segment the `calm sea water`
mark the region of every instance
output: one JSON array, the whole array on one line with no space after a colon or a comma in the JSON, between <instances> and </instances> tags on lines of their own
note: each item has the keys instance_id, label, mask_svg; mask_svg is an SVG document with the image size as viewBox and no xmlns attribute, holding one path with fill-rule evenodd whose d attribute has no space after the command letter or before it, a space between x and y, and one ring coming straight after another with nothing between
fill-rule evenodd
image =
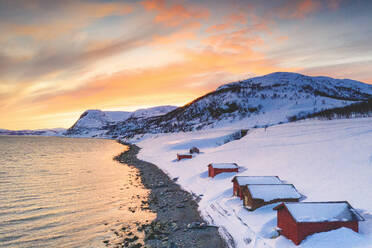
<instances>
[{"instance_id":1,"label":"calm sea water","mask_svg":"<svg viewBox=\"0 0 372 248\"><path fill-rule=\"evenodd\" d=\"M154 217L152 213L141 211L132 212L127 209L139 206L141 200L146 197L148 193L136 178L137 170L114 161L112 157L119 154L126 148L114 141L93 139L76 139L49 137L18 137L0 136L0 247L104 247L103 241L115 239L114 231L120 229L121 225L139 221L150 220Z\"/></svg>"}]
</instances>

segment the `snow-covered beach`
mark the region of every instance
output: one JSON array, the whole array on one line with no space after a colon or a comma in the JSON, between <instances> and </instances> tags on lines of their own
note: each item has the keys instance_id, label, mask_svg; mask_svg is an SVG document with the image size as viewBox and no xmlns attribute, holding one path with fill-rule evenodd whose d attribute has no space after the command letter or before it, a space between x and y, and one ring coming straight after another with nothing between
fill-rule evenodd
<instances>
[{"instance_id":1,"label":"snow-covered beach","mask_svg":"<svg viewBox=\"0 0 372 248\"><path fill-rule=\"evenodd\" d=\"M297 247L372 247L372 193L370 189L372 182L369 178L372 174L372 118L363 118L326 121L309 120L261 128L250 129L247 135L241 139L225 143L227 137L238 130L235 126L192 132L148 135L136 142L142 149L138 155L140 159L154 163L172 178L179 177L178 183L186 190L200 196L199 209L204 219L211 224L219 226L219 230L232 247L296 247L291 241L281 236L277 237L276 228L276 212L272 208L279 204L268 205L251 212L244 208L241 200L233 195L231 178L236 175L263 176L277 176L286 183L294 184L297 189L304 197L304 201L347 201L367 220L359 223L359 233L343 228L331 232L315 234L307 238ZM212 162L236 162L240 167L240 173L224 173L208 179L207 165ZM185 152L194 145L201 149L201 153L189 160L175 161L176 154Z\"/></svg>"},{"instance_id":2,"label":"snow-covered beach","mask_svg":"<svg viewBox=\"0 0 372 248\"><path fill-rule=\"evenodd\" d=\"M218 235L218 229L214 226L209 226L204 222L199 213L197 203L190 193L182 189L179 185L175 183L176 180L168 177L164 172L155 165L148 162L137 159L136 155L140 149L134 145L126 144L130 148L116 157L116 160L129 166L137 168L138 172L135 177L140 179L145 188L149 189L150 193L146 199L142 201L141 206L136 206L131 210L134 212L145 209L149 209L157 215L155 219L148 223L130 228L129 226L119 231L119 236L127 237L133 235L132 233L141 232L142 239L146 247L168 247L173 248L192 247L202 247L226 248L226 244L222 238ZM120 247L140 247L136 239L130 239L126 238L119 242Z\"/></svg>"}]
</instances>

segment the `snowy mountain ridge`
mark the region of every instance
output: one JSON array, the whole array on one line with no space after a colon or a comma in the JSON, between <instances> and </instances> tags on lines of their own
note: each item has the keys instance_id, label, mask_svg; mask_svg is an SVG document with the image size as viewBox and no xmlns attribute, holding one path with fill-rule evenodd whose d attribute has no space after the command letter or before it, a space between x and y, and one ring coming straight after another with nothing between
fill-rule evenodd
<instances>
[{"instance_id":1,"label":"snowy mountain ridge","mask_svg":"<svg viewBox=\"0 0 372 248\"><path fill-rule=\"evenodd\" d=\"M262 87L277 87L279 86L296 87L299 89L310 91L314 90L324 94L328 91L330 96L349 99L353 99L353 94L357 96L366 92L371 92L371 85L366 84L361 82L349 79L335 79L330 77L320 76L312 77L304 75L298 73L284 72L276 72L264 76L256 77L249 79L237 82L235 82L223 85L217 88L217 91L225 89L232 88L237 86L242 87L251 87L254 85ZM345 95L345 90L350 92ZM367 93L366 97L368 98L368 93Z\"/></svg>"},{"instance_id":2,"label":"snowy mountain ridge","mask_svg":"<svg viewBox=\"0 0 372 248\"><path fill-rule=\"evenodd\" d=\"M270 125L286 122L293 116L302 116L328 109L347 106L360 101L365 101L372 97L372 86L361 82L348 79L335 79L327 77L311 77L296 73L278 72L266 75L220 86L216 90L196 99L190 103L161 116L147 118L139 120L135 118L130 118L112 127L107 134L114 137L131 138L149 133L163 133L198 130L208 128L236 125L243 126L245 128Z\"/></svg>"},{"instance_id":3,"label":"snowy mountain ridge","mask_svg":"<svg viewBox=\"0 0 372 248\"><path fill-rule=\"evenodd\" d=\"M93 129L94 128L100 128L108 124L126 120L131 114L131 112L119 111L111 111L91 110L87 110L82 114L78 120L72 127L72 129L85 128L89 129L89 128Z\"/></svg>"},{"instance_id":4,"label":"snowy mountain ridge","mask_svg":"<svg viewBox=\"0 0 372 248\"><path fill-rule=\"evenodd\" d=\"M99 137L103 137L106 131L111 127L130 118L147 118L162 115L167 113L173 110L178 107L166 105L168 106L161 106L144 109L139 109L133 112L121 111L112 111L90 110L85 111L71 128L68 129L65 133L65 135L70 136Z\"/></svg>"}]
</instances>

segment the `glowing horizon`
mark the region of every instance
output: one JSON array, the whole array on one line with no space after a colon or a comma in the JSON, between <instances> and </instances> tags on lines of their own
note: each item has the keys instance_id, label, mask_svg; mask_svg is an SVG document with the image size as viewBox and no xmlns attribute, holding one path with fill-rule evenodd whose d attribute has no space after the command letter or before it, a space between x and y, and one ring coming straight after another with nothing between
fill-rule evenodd
<instances>
[{"instance_id":1,"label":"glowing horizon","mask_svg":"<svg viewBox=\"0 0 372 248\"><path fill-rule=\"evenodd\" d=\"M29 129L70 127L85 110L92 109L132 111L139 108L167 105L183 105L225 83L279 71L291 71L313 76L323 75L338 78L349 78L372 84L372 57L370 25L372 18L369 12L372 6L370 1L325 0L235 1L198 1L190 0L174 1L164 0L124 1L115 0L50 1L5 0L0 2L0 129Z\"/></svg>"}]
</instances>

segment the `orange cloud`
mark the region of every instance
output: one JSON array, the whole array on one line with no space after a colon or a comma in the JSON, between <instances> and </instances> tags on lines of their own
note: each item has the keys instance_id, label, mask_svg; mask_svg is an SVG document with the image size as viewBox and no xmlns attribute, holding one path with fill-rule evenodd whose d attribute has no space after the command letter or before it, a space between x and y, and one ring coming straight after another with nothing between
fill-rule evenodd
<instances>
[{"instance_id":1,"label":"orange cloud","mask_svg":"<svg viewBox=\"0 0 372 248\"><path fill-rule=\"evenodd\" d=\"M201 51L184 51L185 61L155 68L151 68L135 71L124 71L106 77L94 78L84 86L72 91L61 92L57 94L39 96L25 102L26 105L45 106L45 108L37 110L43 114L67 111L73 112L78 109L114 107L122 106L151 105L185 103L202 94L214 89L220 84L232 79L241 79L253 74L263 74L282 69L276 66L276 62L271 60L265 59L264 55L247 51L242 53L238 56L231 53L219 53L208 49Z\"/></svg>"},{"instance_id":2,"label":"orange cloud","mask_svg":"<svg viewBox=\"0 0 372 248\"><path fill-rule=\"evenodd\" d=\"M192 6L187 8L180 4L173 4L171 1L167 2L164 0L146 0L141 3L146 10L151 11L156 11L155 19L155 23L156 22L162 23L168 26L178 26L185 23L194 22L198 20L207 18L209 15L209 11L203 8Z\"/></svg>"},{"instance_id":3,"label":"orange cloud","mask_svg":"<svg viewBox=\"0 0 372 248\"><path fill-rule=\"evenodd\" d=\"M224 33L210 36L204 40L204 44L211 47L216 50L226 52L233 52L238 53L250 51L252 53L253 53L252 49L253 45L263 45L263 40L259 36L255 34L254 30L246 28L241 29L227 33Z\"/></svg>"},{"instance_id":4,"label":"orange cloud","mask_svg":"<svg viewBox=\"0 0 372 248\"><path fill-rule=\"evenodd\" d=\"M198 38L194 32L187 30L182 30L184 29L181 30L176 32L169 35L162 36L158 35L154 35L153 40L151 43L151 45L166 45L173 44L177 43L182 42L183 45L185 41L192 40L197 40Z\"/></svg>"},{"instance_id":5,"label":"orange cloud","mask_svg":"<svg viewBox=\"0 0 372 248\"><path fill-rule=\"evenodd\" d=\"M206 32L210 33L222 31L229 29L234 26L230 23L226 23L222 24L219 24L213 25L206 30Z\"/></svg>"},{"instance_id":6,"label":"orange cloud","mask_svg":"<svg viewBox=\"0 0 372 248\"><path fill-rule=\"evenodd\" d=\"M243 13L231 13L233 14L229 14L222 19L226 21L223 23L222 23L210 26L206 31L206 32L211 33L223 31L233 28L237 27L239 24L243 24L242 25L247 23L247 14Z\"/></svg>"},{"instance_id":7,"label":"orange cloud","mask_svg":"<svg viewBox=\"0 0 372 248\"><path fill-rule=\"evenodd\" d=\"M269 18L265 17L256 15L255 13L251 11L251 6L247 12L238 12L229 14L222 18L224 22L222 23L213 25L206 29L206 33L214 33L223 31L227 32L233 30L240 29L244 27L253 31L258 32L270 32L269 24L272 24L274 21Z\"/></svg>"}]
</instances>

